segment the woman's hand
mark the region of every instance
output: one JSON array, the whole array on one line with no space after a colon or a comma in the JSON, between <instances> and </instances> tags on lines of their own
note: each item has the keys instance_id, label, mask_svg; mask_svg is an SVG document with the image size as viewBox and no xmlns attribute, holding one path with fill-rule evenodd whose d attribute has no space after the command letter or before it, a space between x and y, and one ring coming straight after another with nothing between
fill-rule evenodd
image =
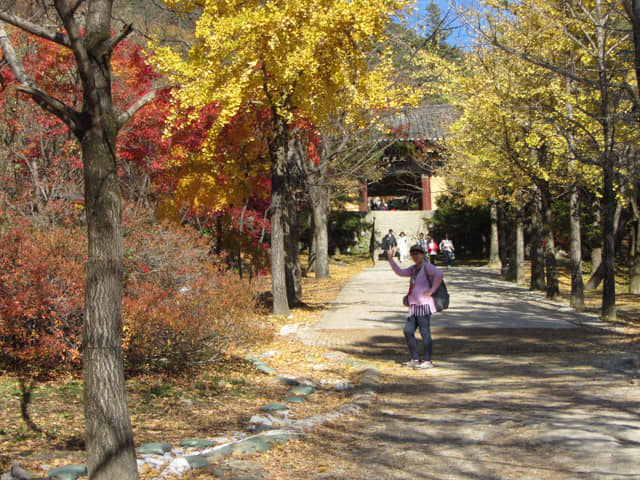
<instances>
[{"instance_id":1,"label":"woman's hand","mask_svg":"<svg viewBox=\"0 0 640 480\"><path fill-rule=\"evenodd\" d=\"M432 294L432 292L430 291L425 291L423 295L426 297L430 297Z\"/></svg>"}]
</instances>

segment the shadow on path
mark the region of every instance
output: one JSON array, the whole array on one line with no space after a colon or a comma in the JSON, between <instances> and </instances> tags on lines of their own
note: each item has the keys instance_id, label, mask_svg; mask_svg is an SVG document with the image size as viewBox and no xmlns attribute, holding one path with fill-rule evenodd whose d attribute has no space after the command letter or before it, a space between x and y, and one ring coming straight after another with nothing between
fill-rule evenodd
<instances>
[{"instance_id":1,"label":"shadow on path","mask_svg":"<svg viewBox=\"0 0 640 480\"><path fill-rule=\"evenodd\" d=\"M367 360L381 370L383 380L378 388L379 403L346 427L328 424L309 438L316 453L314 465L288 478L375 479L483 479L494 480L640 479L640 359L639 348L621 334L603 331L596 317L579 314L561 304L547 301L542 295L499 280L493 272L468 269L452 269L446 276L452 298L452 309L432 317L435 369L417 371L398 365L408 356L401 329L406 315L397 304L406 286L406 278L397 283L384 269L378 268L367 271L344 289L334 307L304 339Z\"/></svg>"}]
</instances>

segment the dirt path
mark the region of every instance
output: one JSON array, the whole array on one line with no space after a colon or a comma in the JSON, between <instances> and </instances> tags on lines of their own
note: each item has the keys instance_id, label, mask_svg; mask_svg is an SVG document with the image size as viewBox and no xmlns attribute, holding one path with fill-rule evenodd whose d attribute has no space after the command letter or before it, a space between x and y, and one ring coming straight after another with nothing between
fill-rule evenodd
<instances>
[{"instance_id":1,"label":"dirt path","mask_svg":"<svg viewBox=\"0 0 640 480\"><path fill-rule=\"evenodd\" d=\"M525 290L520 293L507 285L471 282L466 274L457 282L451 275L450 289L461 298L460 309L466 309L478 291L473 286L482 286L485 311L474 317L484 321L477 327L468 313L454 312L456 322L434 322L434 361L438 368L418 372L399 365L407 353L399 328L389 328L390 314L385 310L383 328L359 328L352 315L344 319L347 327L318 330L302 337L307 341L322 344L369 362L382 373L382 383L377 387L378 401L357 418L320 427L301 442L285 448L266 467L269 478L306 479L538 479L639 479L640 473L640 356L637 346L623 334L579 327L583 318L577 315L575 323L567 320L571 313L546 304ZM342 296L343 306L357 304L358 300ZM540 328L537 320L552 321L556 322ZM549 308L542 320L539 308ZM493 308L499 315L489 316Z\"/></svg>"}]
</instances>

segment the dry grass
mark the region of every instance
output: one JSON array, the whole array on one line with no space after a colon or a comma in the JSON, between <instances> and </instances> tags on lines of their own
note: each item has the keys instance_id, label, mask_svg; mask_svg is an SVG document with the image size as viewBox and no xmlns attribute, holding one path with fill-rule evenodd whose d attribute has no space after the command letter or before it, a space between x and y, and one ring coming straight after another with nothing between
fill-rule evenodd
<instances>
[{"instance_id":1,"label":"dry grass","mask_svg":"<svg viewBox=\"0 0 640 480\"><path fill-rule=\"evenodd\" d=\"M260 413L260 407L268 403L281 402L288 394L289 387L269 376L258 372L244 358L274 351L278 353L266 361L282 375L328 380L350 380L354 372L342 362L326 357L326 349L302 345L294 335L275 335L272 341L249 349L237 349L226 359L202 370L195 376L168 376L156 374L141 375L127 380L130 410L136 445L162 441L177 446L183 439L223 437L245 430L251 416ZM0 472L6 472L12 462L17 462L34 475L43 475L47 469L72 463L86 463L83 448L84 431L81 376L70 376L39 384L34 392L30 407L30 413L35 423L43 429L42 434L29 430L21 419L19 382L15 377L2 373L0 379ZM271 325L277 333L285 324L310 323L319 318L349 279L370 264L369 260L359 259L346 262L334 261L330 267L331 279L316 279L311 275L303 279L304 305L292 309L290 318L267 316L262 321ZM312 394L304 404L297 404L291 408L297 418L303 418L344 403L348 394L331 391ZM265 290L270 286L270 278L262 278Z\"/></svg>"}]
</instances>

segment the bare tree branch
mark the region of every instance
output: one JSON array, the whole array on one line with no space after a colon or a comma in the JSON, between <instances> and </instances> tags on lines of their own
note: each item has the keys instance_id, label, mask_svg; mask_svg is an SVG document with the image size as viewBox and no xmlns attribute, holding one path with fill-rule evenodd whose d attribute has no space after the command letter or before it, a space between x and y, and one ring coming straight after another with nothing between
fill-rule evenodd
<instances>
[{"instance_id":1,"label":"bare tree branch","mask_svg":"<svg viewBox=\"0 0 640 480\"><path fill-rule=\"evenodd\" d=\"M19 85L18 89L30 95L38 105L58 117L77 134L80 132L81 118L80 114L67 106L59 100L40 89L26 71L13 46L7 36L2 23L0 23L0 49L2 50L5 60L9 65L14 74Z\"/></svg>"},{"instance_id":2,"label":"bare tree branch","mask_svg":"<svg viewBox=\"0 0 640 480\"><path fill-rule=\"evenodd\" d=\"M84 128L83 126L83 115L70 108L61 101L36 87L26 86L22 85L17 89L30 95L39 106L58 117L81 139Z\"/></svg>"},{"instance_id":3,"label":"bare tree branch","mask_svg":"<svg viewBox=\"0 0 640 480\"><path fill-rule=\"evenodd\" d=\"M75 56L79 74L82 80L83 85L91 85L91 76L90 74L91 66L88 53L83 41L82 30L74 18L74 13L79 4L69 5L63 0L55 0L54 3L59 16L69 37L70 47Z\"/></svg>"},{"instance_id":4,"label":"bare tree branch","mask_svg":"<svg viewBox=\"0 0 640 480\"><path fill-rule=\"evenodd\" d=\"M152 101L156 97L158 89L154 89L146 94L140 98L134 103L125 111L120 114L117 119L119 128L120 127L125 124L130 118L134 116L136 112Z\"/></svg>"},{"instance_id":5,"label":"bare tree branch","mask_svg":"<svg viewBox=\"0 0 640 480\"><path fill-rule=\"evenodd\" d=\"M66 47L70 47L69 39L63 34L57 32L53 32L38 25L32 23L17 16L1 11L0 12L0 20L47 40L57 43Z\"/></svg>"},{"instance_id":6,"label":"bare tree branch","mask_svg":"<svg viewBox=\"0 0 640 480\"><path fill-rule=\"evenodd\" d=\"M125 38L133 31L133 26L130 24L126 24L123 28L118 34L113 36L107 41L105 43L103 47L104 53L109 53Z\"/></svg>"}]
</instances>

